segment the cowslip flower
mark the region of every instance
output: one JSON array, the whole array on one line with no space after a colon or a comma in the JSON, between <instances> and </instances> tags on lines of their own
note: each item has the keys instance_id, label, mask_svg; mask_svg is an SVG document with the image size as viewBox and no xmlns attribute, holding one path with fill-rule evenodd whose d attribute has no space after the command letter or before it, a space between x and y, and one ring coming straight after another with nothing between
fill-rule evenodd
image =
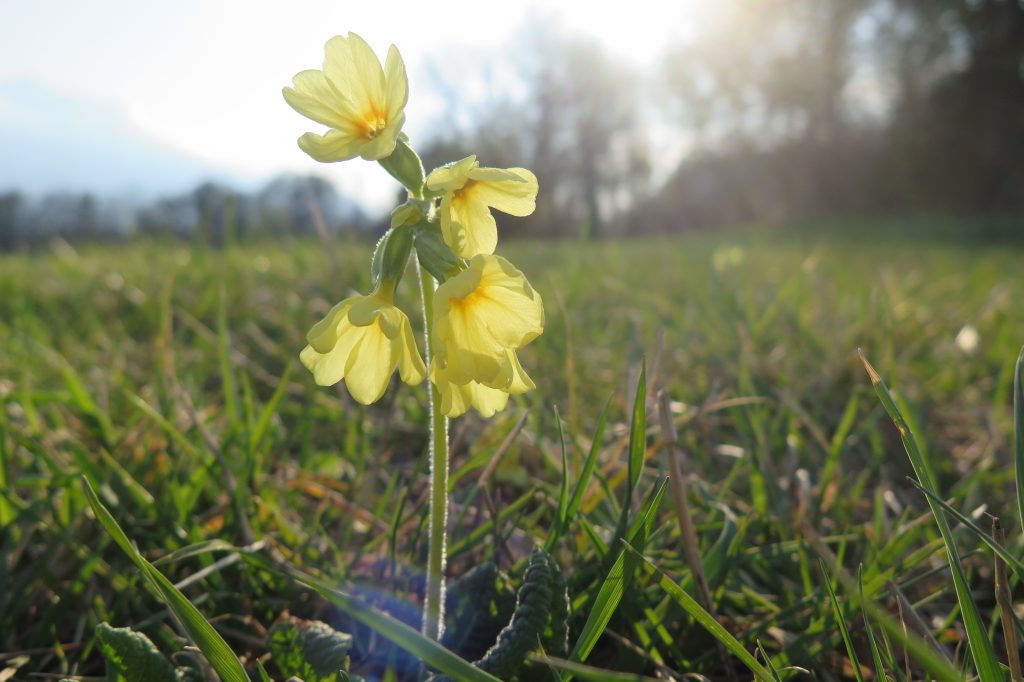
<instances>
[{"instance_id":1,"label":"cowslip flower","mask_svg":"<svg viewBox=\"0 0 1024 682\"><path fill-rule=\"evenodd\" d=\"M479 254L492 254L497 244L497 227L490 208L518 217L528 216L534 211L538 186L537 177L530 171L523 168L504 169L480 167L475 155L431 171L426 181L427 189L442 193L440 210L442 235L454 254L462 258L471 258Z\"/></svg>"},{"instance_id":2,"label":"cowslip flower","mask_svg":"<svg viewBox=\"0 0 1024 682\"><path fill-rule=\"evenodd\" d=\"M523 385L532 387L532 383L520 366L513 351L524 346L543 332L544 314L541 298L532 288L523 274L502 257L491 255L477 255L470 260L467 268L439 286L434 293L434 322L432 340L434 359L433 378L440 389L445 382L463 386L473 382L508 393L513 386Z\"/></svg>"},{"instance_id":3,"label":"cowslip flower","mask_svg":"<svg viewBox=\"0 0 1024 682\"><path fill-rule=\"evenodd\" d=\"M317 384L325 386L333 385L344 379L349 392L358 402L367 405L377 401L383 394L397 366L403 381L411 385L418 385L426 377L426 368L417 348L407 316L391 302L390 297L380 292L367 296L356 296L345 300L333 307L326 317L316 324L307 335L308 344L300 354L300 360L313 374Z\"/></svg>"},{"instance_id":4,"label":"cowslip flower","mask_svg":"<svg viewBox=\"0 0 1024 682\"><path fill-rule=\"evenodd\" d=\"M326 135L305 132L298 140L299 147L310 156L320 162L342 161L359 156L370 161L388 157L394 150L405 119L404 109L408 96L408 84L404 63L394 44L389 49L383 70L377 57L367 43L355 33L349 33L347 37L335 36L326 43L323 70L304 70L293 78L293 87L283 88L284 98L297 112L330 128Z\"/></svg>"}]
</instances>

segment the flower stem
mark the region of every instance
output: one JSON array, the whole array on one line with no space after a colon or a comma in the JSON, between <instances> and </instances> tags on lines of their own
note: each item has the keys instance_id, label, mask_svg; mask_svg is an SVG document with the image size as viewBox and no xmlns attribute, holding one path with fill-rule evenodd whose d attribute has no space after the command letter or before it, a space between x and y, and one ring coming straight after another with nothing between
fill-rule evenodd
<instances>
[{"instance_id":1,"label":"flower stem","mask_svg":"<svg viewBox=\"0 0 1024 682\"><path fill-rule=\"evenodd\" d=\"M443 631L444 615L444 575L446 560L446 533L448 506L448 421L441 411L439 390L428 379L431 420L430 427L430 471L429 550L426 577L426 594L424 607L423 634L438 641ZM435 284L433 277L421 267L417 258L417 269L420 276L420 285L424 318L426 360L429 368L431 360L431 333L433 325L433 295Z\"/></svg>"}]
</instances>

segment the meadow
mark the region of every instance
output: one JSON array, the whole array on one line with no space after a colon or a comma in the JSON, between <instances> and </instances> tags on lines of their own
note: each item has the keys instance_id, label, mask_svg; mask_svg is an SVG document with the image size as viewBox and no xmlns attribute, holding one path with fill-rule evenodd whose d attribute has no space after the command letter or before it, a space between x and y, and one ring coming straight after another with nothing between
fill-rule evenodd
<instances>
[{"instance_id":1,"label":"meadow","mask_svg":"<svg viewBox=\"0 0 1024 682\"><path fill-rule=\"evenodd\" d=\"M823 679L956 679L974 669L942 537L894 426L856 353L859 347L884 379L933 469L939 497L988 531L986 513L1003 518L1010 555L1022 554L1014 471L1013 368L1024 339L1021 245L901 237L889 227L852 222L793 230L748 229L657 239L587 242L504 242L502 246L545 299L546 332L520 354L537 387L488 421L471 414L453 421L449 580L491 560L518 585L531 548L546 544L568 582L570 645L592 639L577 679L677 678L683 674L749 679L750 671L698 617L688 595L699 597L671 492L669 432L677 433L700 557L717 619L743 650L779 678ZM296 359L306 332L338 299L368 288L368 244L341 236L332 241L266 242L216 250L181 242L54 248L0 259L0 679L99 678L105 668L95 634L97 623L140 630L179 665L197 658L170 612L89 508L83 475L137 548L196 605L254 676L258 660L275 680L285 678L267 643L269 629L286 614L324 621L351 634L351 673L369 679L416 679L418 663L346 611L274 568L275 561L319 577L415 626L426 544L428 410L422 392L394 381L382 402L363 408L339 388L318 388ZM1001 662L1007 662L991 550L972 530L949 515L974 603ZM551 679L536 651L526 679ZM401 290L408 311L417 306L411 285ZM595 632L591 615L605 610L609 619Z\"/></svg>"}]
</instances>

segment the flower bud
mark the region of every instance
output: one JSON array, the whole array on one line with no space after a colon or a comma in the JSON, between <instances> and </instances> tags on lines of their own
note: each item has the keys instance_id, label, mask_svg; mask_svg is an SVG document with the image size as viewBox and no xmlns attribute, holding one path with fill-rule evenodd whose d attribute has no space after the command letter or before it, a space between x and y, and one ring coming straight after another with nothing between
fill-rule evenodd
<instances>
[{"instance_id":1,"label":"flower bud","mask_svg":"<svg viewBox=\"0 0 1024 682\"><path fill-rule=\"evenodd\" d=\"M407 228L389 229L378 243L371 262L371 275L374 288L380 288L386 286L393 292L405 271L413 242L412 230Z\"/></svg>"},{"instance_id":2,"label":"flower bud","mask_svg":"<svg viewBox=\"0 0 1024 682\"><path fill-rule=\"evenodd\" d=\"M395 228L402 226L414 227L429 220L431 213L431 202L418 199L410 199L393 210L391 214L390 227Z\"/></svg>"},{"instance_id":3,"label":"flower bud","mask_svg":"<svg viewBox=\"0 0 1024 682\"><path fill-rule=\"evenodd\" d=\"M420 158L408 143L408 138L404 134L399 136L394 150L390 156L379 160L379 164L393 177L404 186L412 197L422 197L425 180L425 172Z\"/></svg>"},{"instance_id":4,"label":"flower bud","mask_svg":"<svg viewBox=\"0 0 1024 682\"><path fill-rule=\"evenodd\" d=\"M415 242L417 257L421 266L425 269L439 282L443 282L462 271L465 267L464 262L455 256L445 242L436 225L424 225L417 229L415 235Z\"/></svg>"}]
</instances>

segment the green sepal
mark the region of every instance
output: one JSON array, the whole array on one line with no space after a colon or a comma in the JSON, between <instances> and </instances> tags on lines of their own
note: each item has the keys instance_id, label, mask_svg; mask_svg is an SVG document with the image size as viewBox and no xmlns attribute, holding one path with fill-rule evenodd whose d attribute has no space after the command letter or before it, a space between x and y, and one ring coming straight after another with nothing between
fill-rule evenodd
<instances>
[{"instance_id":1,"label":"green sepal","mask_svg":"<svg viewBox=\"0 0 1024 682\"><path fill-rule=\"evenodd\" d=\"M398 137L396 146L391 155L377 162L394 178L404 186L412 197L422 197L424 188L426 175L421 159L408 143L408 138L403 134Z\"/></svg>"},{"instance_id":2,"label":"green sepal","mask_svg":"<svg viewBox=\"0 0 1024 682\"><path fill-rule=\"evenodd\" d=\"M377 244L371 262L371 275L374 291L386 285L390 286L392 293L397 286L405 271L413 244L413 230L407 227L389 229Z\"/></svg>"},{"instance_id":3,"label":"green sepal","mask_svg":"<svg viewBox=\"0 0 1024 682\"><path fill-rule=\"evenodd\" d=\"M464 261L455 256L445 242L436 224L422 225L415 230L415 242L417 257L421 266L425 269L439 282L443 282L462 271L466 267Z\"/></svg>"},{"instance_id":4,"label":"green sepal","mask_svg":"<svg viewBox=\"0 0 1024 682\"><path fill-rule=\"evenodd\" d=\"M390 224L390 228L407 227L413 227L429 221L433 213L433 202L419 199L411 198L391 211Z\"/></svg>"}]
</instances>

